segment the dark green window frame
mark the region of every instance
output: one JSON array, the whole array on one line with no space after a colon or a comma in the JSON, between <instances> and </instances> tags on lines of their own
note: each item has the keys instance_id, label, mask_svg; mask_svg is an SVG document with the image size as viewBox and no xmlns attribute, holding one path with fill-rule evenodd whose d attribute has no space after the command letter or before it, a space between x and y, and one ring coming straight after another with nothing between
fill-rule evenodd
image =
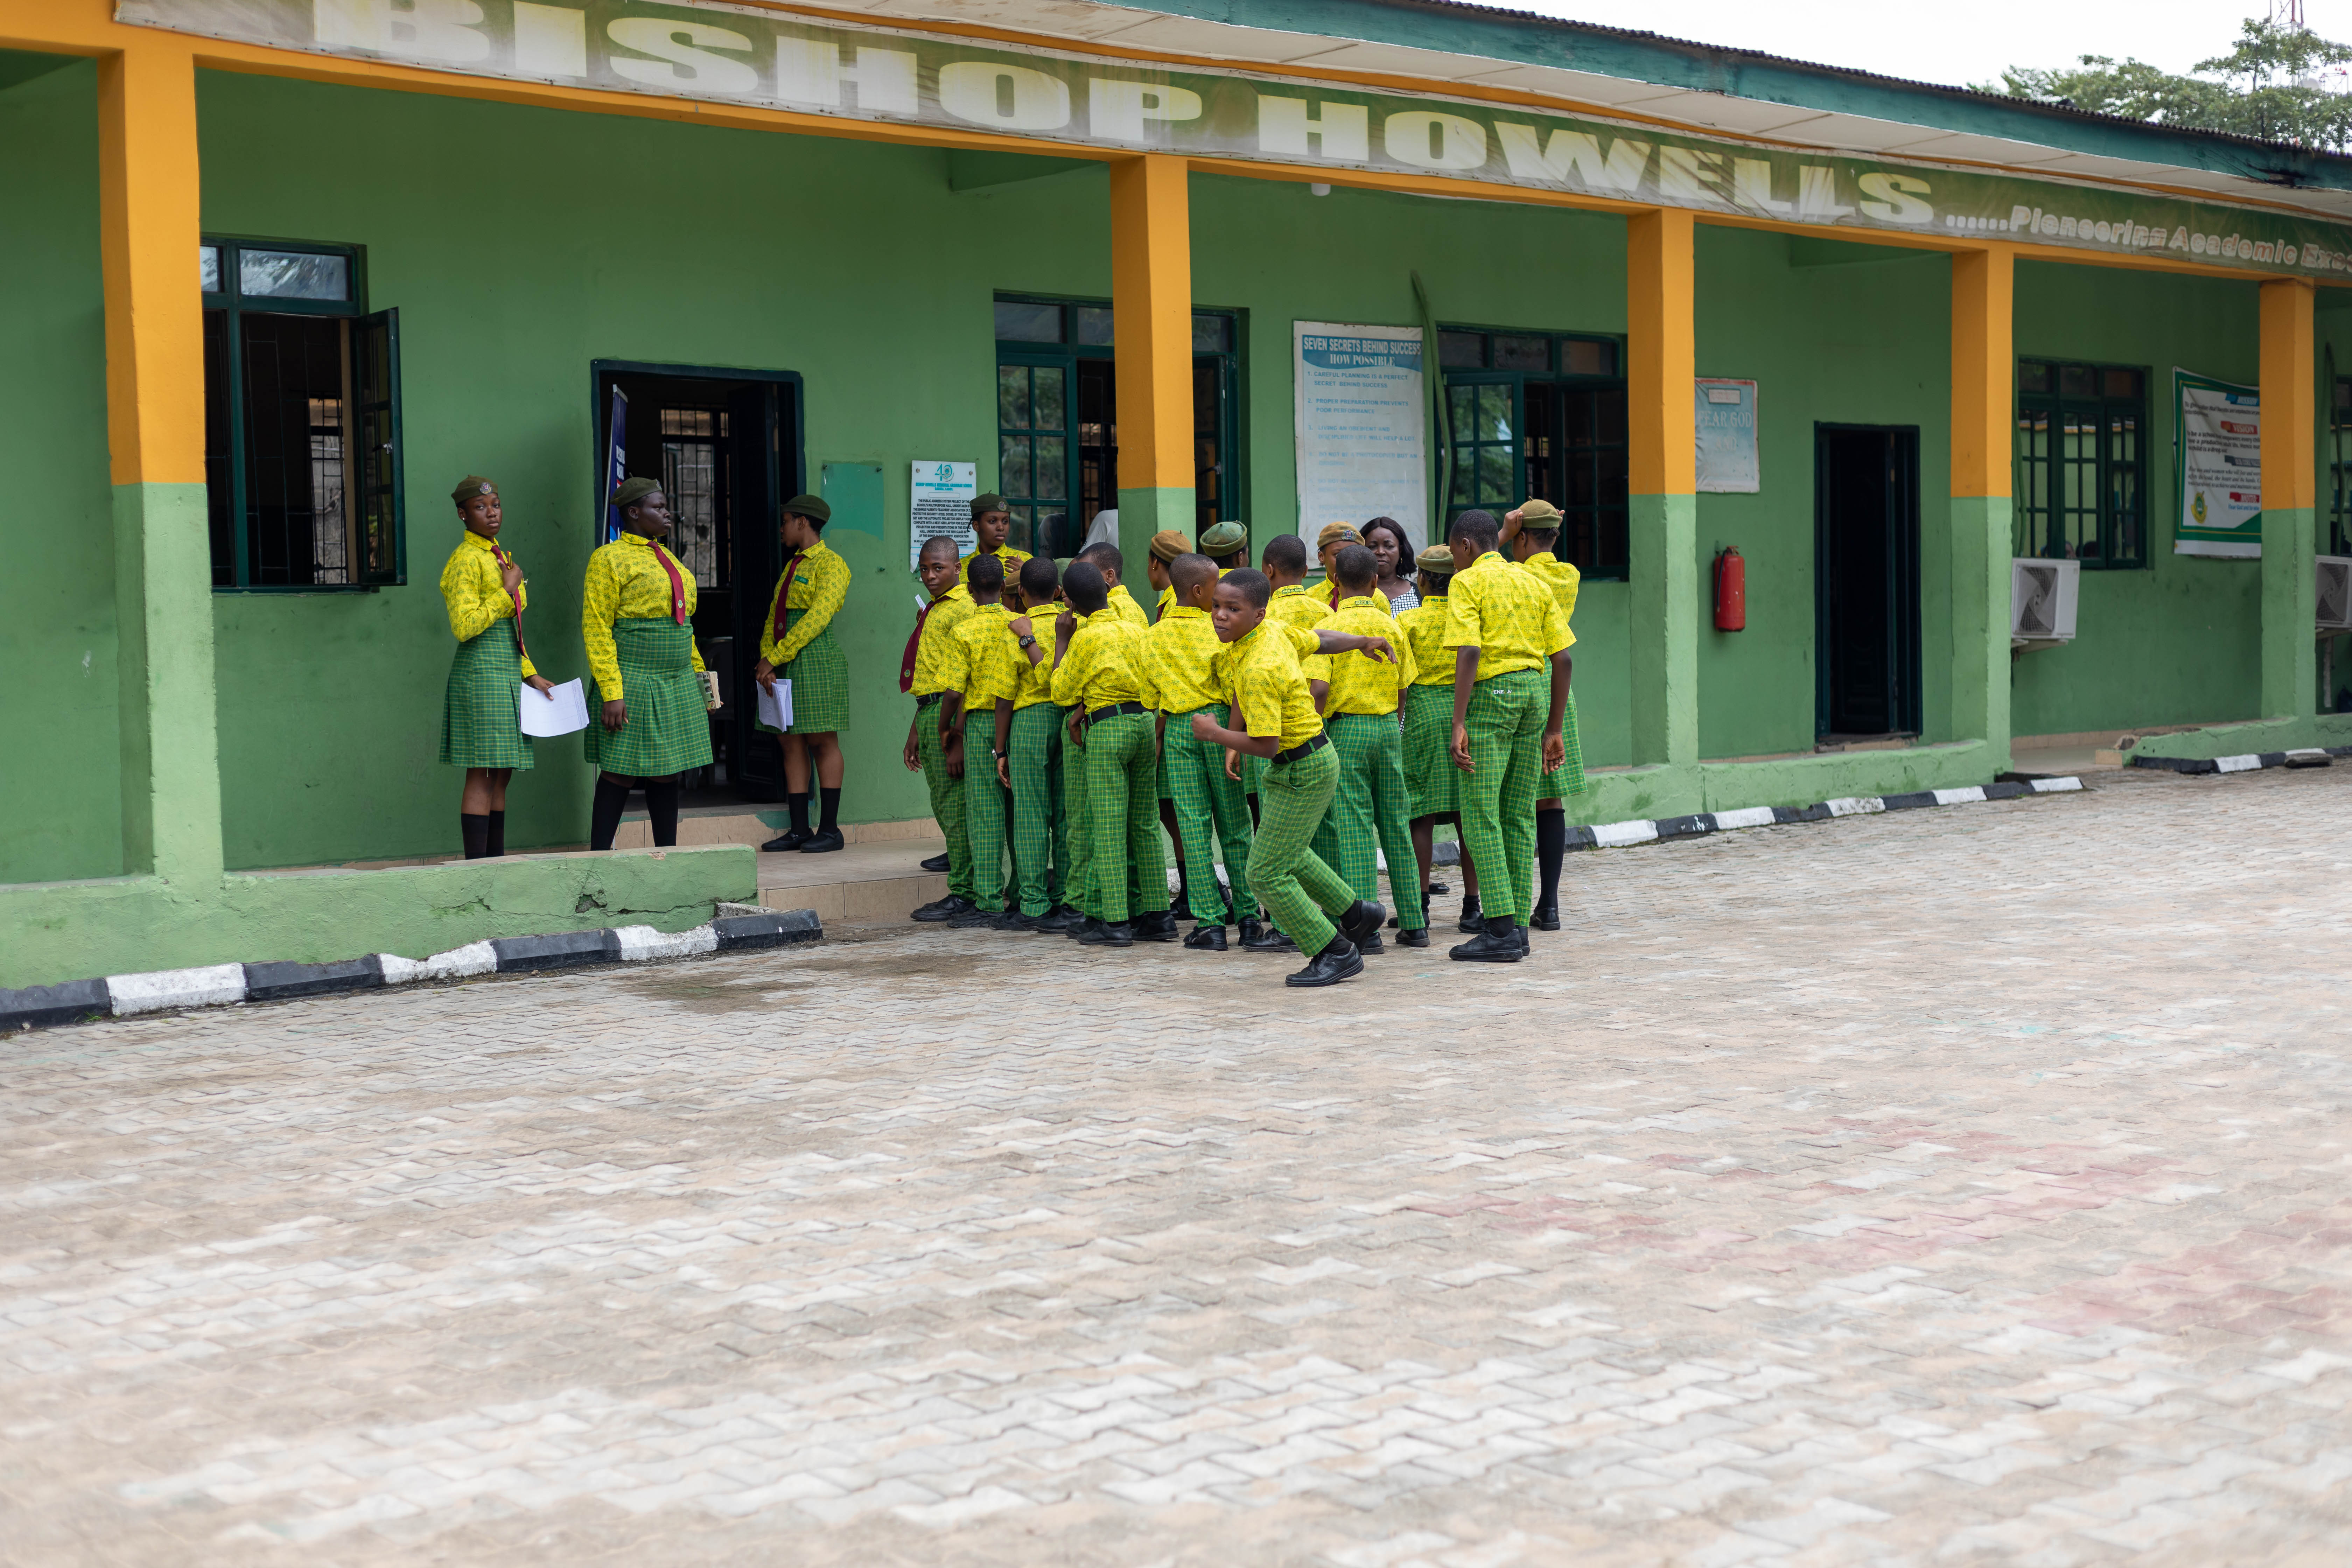
<instances>
[{"instance_id":1,"label":"dark green window frame","mask_svg":"<svg viewBox=\"0 0 2352 1568\"><path fill-rule=\"evenodd\" d=\"M2329 469L2331 479L2329 544L2322 552L2339 555L2352 554L2352 376L2334 378L2329 415Z\"/></svg>"},{"instance_id":2,"label":"dark green window frame","mask_svg":"<svg viewBox=\"0 0 2352 1568\"><path fill-rule=\"evenodd\" d=\"M204 319L206 477L213 584L216 591L299 592L369 591L406 583L397 310L367 311L364 251L358 247L208 234L200 248Z\"/></svg>"},{"instance_id":3,"label":"dark green window frame","mask_svg":"<svg viewBox=\"0 0 2352 1568\"><path fill-rule=\"evenodd\" d=\"M1532 496L1551 500L1564 514L1556 553L1591 579L1621 580L1628 576L1628 437L1622 340L1600 334L1445 324L1439 331L1439 361L1445 380L1446 526L1464 510L1478 507L1499 514Z\"/></svg>"},{"instance_id":4,"label":"dark green window frame","mask_svg":"<svg viewBox=\"0 0 2352 1568\"><path fill-rule=\"evenodd\" d=\"M998 487L1013 510L1010 543L1064 558L1075 552L1098 510L1118 505L1116 407L1110 301L1099 300L999 293L993 300L997 337ZM1243 486L1240 349L1244 330L1242 311L1205 308L1193 310L1196 531L1239 513Z\"/></svg>"},{"instance_id":5,"label":"dark green window frame","mask_svg":"<svg viewBox=\"0 0 2352 1568\"><path fill-rule=\"evenodd\" d=\"M2012 550L2017 556L2077 560L2084 569L2127 570L2148 566L2147 479L2149 373L2146 367L2021 357L2018 362Z\"/></svg>"}]
</instances>

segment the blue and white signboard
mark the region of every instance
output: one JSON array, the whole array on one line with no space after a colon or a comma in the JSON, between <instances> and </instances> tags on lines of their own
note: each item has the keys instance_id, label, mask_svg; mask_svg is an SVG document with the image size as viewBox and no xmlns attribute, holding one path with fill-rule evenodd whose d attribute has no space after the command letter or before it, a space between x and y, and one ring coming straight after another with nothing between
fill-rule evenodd
<instances>
[{"instance_id":1,"label":"blue and white signboard","mask_svg":"<svg viewBox=\"0 0 2352 1568\"><path fill-rule=\"evenodd\" d=\"M1696 378L1696 489L1702 493L1756 493L1761 489L1758 438L1757 383L1751 379Z\"/></svg>"},{"instance_id":2,"label":"blue and white signboard","mask_svg":"<svg viewBox=\"0 0 2352 1568\"><path fill-rule=\"evenodd\" d=\"M1416 327L1295 322L1296 437L1299 534L1310 540L1328 523L1339 521L1360 526L1373 517L1387 516L1402 524L1415 550L1428 543L1426 421L1422 331Z\"/></svg>"}]
</instances>

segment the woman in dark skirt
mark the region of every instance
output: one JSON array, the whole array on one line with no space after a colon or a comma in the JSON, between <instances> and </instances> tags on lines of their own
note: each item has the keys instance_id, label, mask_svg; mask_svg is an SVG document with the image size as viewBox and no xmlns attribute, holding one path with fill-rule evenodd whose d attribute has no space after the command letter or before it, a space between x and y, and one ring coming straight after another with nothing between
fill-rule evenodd
<instances>
[{"instance_id":1,"label":"woman in dark skirt","mask_svg":"<svg viewBox=\"0 0 2352 1568\"><path fill-rule=\"evenodd\" d=\"M520 731L520 688L526 684L543 695L551 689L523 650L519 624L528 595L520 566L497 542L503 513L493 481L470 475L451 494L466 531L439 578L452 631L458 643L446 688L439 762L467 770L461 802L461 831L466 858L501 856L507 788L513 771L534 766L532 741Z\"/></svg>"},{"instance_id":2,"label":"woman in dark skirt","mask_svg":"<svg viewBox=\"0 0 2352 1568\"><path fill-rule=\"evenodd\" d=\"M601 769L593 797L590 848L610 849L632 787L643 785L656 846L676 845L678 802L677 774L712 761L700 657L690 625L698 596L693 574L659 542L675 526L667 498L655 480L633 477L618 487L612 499L625 530L620 539L593 552L583 588L583 637L595 689L584 745L587 761Z\"/></svg>"}]
</instances>

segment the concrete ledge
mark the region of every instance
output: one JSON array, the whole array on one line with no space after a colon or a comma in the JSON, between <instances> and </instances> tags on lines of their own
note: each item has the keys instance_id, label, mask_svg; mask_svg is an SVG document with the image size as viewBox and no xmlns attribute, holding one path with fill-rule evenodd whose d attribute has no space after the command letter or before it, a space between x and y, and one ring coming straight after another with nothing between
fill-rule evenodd
<instances>
[{"instance_id":1,"label":"concrete ledge","mask_svg":"<svg viewBox=\"0 0 2352 1568\"><path fill-rule=\"evenodd\" d=\"M1747 762L1716 762L1592 771L1588 791L1566 803L1572 820L1589 824L1644 819L1655 821L1767 807L1801 808L1831 799L1876 797L1973 785L1992 778L2010 766L2006 748L1997 752L1985 740L1975 739L1871 751L1848 751Z\"/></svg>"},{"instance_id":2,"label":"concrete ledge","mask_svg":"<svg viewBox=\"0 0 2352 1568\"><path fill-rule=\"evenodd\" d=\"M2299 718L2276 718L2211 726L2191 731L2147 736L2131 753L2131 765L2163 765L2163 759L2180 761L2217 761L2315 749L2336 752L2352 745L2352 714L2328 713Z\"/></svg>"},{"instance_id":3,"label":"concrete ledge","mask_svg":"<svg viewBox=\"0 0 2352 1568\"><path fill-rule=\"evenodd\" d=\"M245 964L247 999L256 1001L282 1000L352 990L381 987L385 982L380 956L372 954L361 958L320 964L277 962Z\"/></svg>"},{"instance_id":4,"label":"concrete ledge","mask_svg":"<svg viewBox=\"0 0 2352 1568\"><path fill-rule=\"evenodd\" d=\"M723 919L713 921L717 949L723 952L771 948L821 941L823 933L820 920L812 909L782 911L771 910Z\"/></svg>"},{"instance_id":5,"label":"concrete ledge","mask_svg":"<svg viewBox=\"0 0 2352 1568\"><path fill-rule=\"evenodd\" d=\"M494 940L490 944L496 954L499 973L525 973L618 962L623 954L618 934L607 929Z\"/></svg>"},{"instance_id":6,"label":"concrete ledge","mask_svg":"<svg viewBox=\"0 0 2352 1568\"><path fill-rule=\"evenodd\" d=\"M232 1004L247 999L245 966L237 963L182 970L152 972L107 977L111 1013L119 1016L162 1010Z\"/></svg>"},{"instance_id":7,"label":"concrete ledge","mask_svg":"<svg viewBox=\"0 0 2352 1568\"><path fill-rule=\"evenodd\" d=\"M111 1014L111 1000L105 979L88 979L61 984L0 991L0 1030L72 1023Z\"/></svg>"},{"instance_id":8,"label":"concrete ledge","mask_svg":"<svg viewBox=\"0 0 2352 1568\"><path fill-rule=\"evenodd\" d=\"M2020 798L2032 795L2079 792L2083 787L2078 778L2069 777L1906 793L1889 796L1843 797L1801 807L1750 807L1719 813L1702 813L1661 819L1643 819L1570 827L1568 847L1572 849L1617 848L1772 826L1814 822L1894 811L1948 806Z\"/></svg>"},{"instance_id":9,"label":"concrete ledge","mask_svg":"<svg viewBox=\"0 0 2352 1568\"><path fill-rule=\"evenodd\" d=\"M2211 774L2257 771L2277 767L2298 768L2326 767L2338 756L2352 756L2352 745L2303 748L2275 752L2226 755L2210 758L2189 758L2133 754L2129 766L2187 774Z\"/></svg>"}]
</instances>

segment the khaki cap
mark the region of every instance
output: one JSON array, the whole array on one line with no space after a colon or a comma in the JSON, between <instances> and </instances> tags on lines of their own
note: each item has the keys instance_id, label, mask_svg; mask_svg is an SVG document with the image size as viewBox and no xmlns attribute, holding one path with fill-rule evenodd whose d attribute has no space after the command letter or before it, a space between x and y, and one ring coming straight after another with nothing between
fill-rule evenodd
<instances>
[{"instance_id":1,"label":"khaki cap","mask_svg":"<svg viewBox=\"0 0 2352 1568\"><path fill-rule=\"evenodd\" d=\"M662 487L658 481L642 477L633 477L624 480L612 496L612 505L616 509L625 509L640 502L648 495L661 490Z\"/></svg>"},{"instance_id":2,"label":"khaki cap","mask_svg":"<svg viewBox=\"0 0 2352 1568\"><path fill-rule=\"evenodd\" d=\"M1318 552L1335 542L1363 543L1361 534L1354 525L1343 521L1326 524L1318 534L1317 547Z\"/></svg>"},{"instance_id":3,"label":"khaki cap","mask_svg":"<svg viewBox=\"0 0 2352 1568\"><path fill-rule=\"evenodd\" d=\"M801 515L821 524L829 521L831 510L829 504L818 496L804 493L794 497L783 504L782 511Z\"/></svg>"},{"instance_id":4,"label":"khaki cap","mask_svg":"<svg viewBox=\"0 0 2352 1568\"><path fill-rule=\"evenodd\" d=\"M1545 500L1532 499L1526 501L1518 509L1521 527L1538 530L1558 530L1563 516L1556 506Z\"/></svg>"},{"instance_id":5,"label":"khaki cap","mask_svg":"<svg viewBox=\"0 0 2352 1568\"><path fill-rule=\"evenodd\" d=\"M1178 556L1189 552L1192 547L1182 533L1172 530L1160 530L1152 536L1149 547L1150 555L1163 563L1171 562Z\"/></svg>"},{"instance_id":6,"label":"khaki cap","mask_svg":"<svg viewBox=\"0 0 2352 1568\"><path fill-rule=\"evenodd\" d=\"M1455 564L1450 549L1444 546L1431 546L1421 551L1416 557L1416 565L1419 571L1434 574L1452 574L1455 570Z\"/></svg>"},{"instance_id":7,"label":"khaki cap","mask_svg":"<svg viewBox=\"0 0 2352 1568\"><path fill-rule=\"evenodd\" d=\"M975 520L987 513L996 511L1006 511L1011 509L1003 497L992 492L975 497L971 503L971 516Z\"/></svg>"},{"instance_id":8,"label":"khaki cap","mask_svg":"<svg viewBox=\"0 0 2352 1568\"><path fill-rule=\"evenodd\" d=\"M483 494L496 495L496 485L491 479L477 475L467 475L451 492L453 501L459 507Z\"/></svg>"}]
</instances>

